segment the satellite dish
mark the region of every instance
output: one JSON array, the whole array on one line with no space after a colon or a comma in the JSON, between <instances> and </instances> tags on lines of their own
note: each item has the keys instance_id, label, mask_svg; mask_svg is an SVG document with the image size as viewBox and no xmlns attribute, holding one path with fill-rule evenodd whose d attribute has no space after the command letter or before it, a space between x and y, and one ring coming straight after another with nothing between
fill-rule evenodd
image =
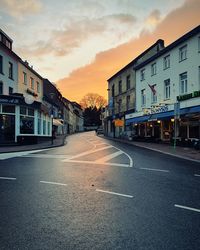
<instances>
[{"instance_id":1,"label":"satellite dish","mask_svg":"<svg viewBox=\"0 0 200 250\"><path fill-rule=\"evenodd\" d=\"M25 103L30 105L31 104L34 102L34 97L33 97L30 95L25 95L24 97Z\"/></svg>"}]
</instances>

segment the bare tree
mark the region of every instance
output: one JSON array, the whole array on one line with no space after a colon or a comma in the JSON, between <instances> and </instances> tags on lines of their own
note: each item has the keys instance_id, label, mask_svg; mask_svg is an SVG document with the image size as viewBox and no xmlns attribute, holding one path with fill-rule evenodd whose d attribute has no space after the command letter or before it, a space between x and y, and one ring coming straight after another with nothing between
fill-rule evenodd
<instances>
[{"instance_id":1,"label":"bare tree","mask_svg":"<svg viewBox=\"0 0 200 250\"><path fill-rule=\"evenodd\" d=\"M105 98L96 93L89 93L87 94L81 99L80 104L83 109L89 108L93 108L92 109L96 107L98 109L99 109L106 106L107 104L107 102Z\"/></svg>"}]
</instances>

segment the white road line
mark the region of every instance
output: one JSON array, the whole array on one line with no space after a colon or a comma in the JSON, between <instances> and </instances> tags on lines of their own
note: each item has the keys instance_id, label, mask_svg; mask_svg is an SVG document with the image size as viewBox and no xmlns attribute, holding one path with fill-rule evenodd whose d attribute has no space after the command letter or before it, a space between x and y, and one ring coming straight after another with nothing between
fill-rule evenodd
<instances>
[{"instance_id":1,"label":"white road line","mask_svg":"<svg viewBox=\"0 0 200 250\"><path fill-rule=\"evenodd\" d=\"M200 177L200 175L198 174L194 174L194 176L199 177Z\"/></svg>"},{"instance_id":2,"label":"white road line","mask_svg":"<svg viewBox=\"0 0 200 250\"><path fill-rule=\"evenodd\" d=\"M99 159L94 162L96 163L102 163L112 159L124 153L120 150L121 151L118 151L114 153L107 155L106 156Z\"/></svg>"},{"instance_id":3,"label":"white road line","mask_svg":"<svg viewBox=\"0 0 200 250\"><path fill-rule=\"evenodd\" d=\"M103 162L87 161L76 160L64 159L66 160L62 160L62 161L70 163L80 163L85 164L104 165L113 166L126 167L130 167L130 165L128 164L112 163L107 162Z\"/></svg>"},{"instance_id":4,"label":"white road line","mask_svg":"<svg viewBox=\"0 0 200 250\"><path fill-rule=\"evenodd\" d=\"M99 189L96 189L97 192L101 192L111 194L125 197L129 198L133 198L133 196L119 193L107 191Z\"/></svg>"},{"instance_id":5,"label":"white road line","mask_svg":"<svg viewBox=\"0 0 200 250\"><path fill-rule=\"evenodd\" d=\"M110 145L108 146L93 150L89 150L84 152L77 155L75 155L65 160L62 161L65 162L67 160L77 158L82 156L86 156L86 155L94 153L100 151L113 147L113 146Z\"/></svg>"},{"instance_id":6,"label":"white road line","mask_svg":"<svg viewBox=\"0 0 200 250\"><path fill-rule=\"evenodd\" d=\"M0 179L7 180L16 180L16 178L8 177L0 177Z\"/></svg>"},{"instance_id":7,"label":"white road line","mask_svg":"<svg viewBox=\"0 0 200 250\"><path fill-rule=\"evenodd\" d=\"M185 206L175 204L174 206L180 208L193 211L198 212L200 213L200 209L193 208Z\"/></svg>"},{"instance_id":8,"label":"white road line","mask_svg":"<svg viewBox=\"0 0 200 250\"><path fill-rule=\"evenodd\" d=\"M67 184L54 182L42 181L39 182L41 183L48 184L59 185L63 186L67 186Z\"/></svg>"},{"instance_id":9,"label":"white road line","mask_svg":"<svg viewBox=\"0 0 200 250\"><path fill-rule=\"evenodd\" d=\"M27 157L32 158L30 157L35 158L48 158L63 159L61 158L66 159L68 156L69 158L73 156L71 155L57 155L43 154L28 154L30 155L25 155L21 157Z\"/></svg>"},{"instance_id":10,"label":"white road line","mask_svg":"<svg viewBox=\"0 0 200 250\"><path fill-rule=\"evenodd\" d=\"M163 170L159 169L145 168L141 168L139 169L145 170L154 171L165 172L169 172L169 170Z\"/></svg>"},{"instance_id":11,"label":"white road line","mask_svg":"<svg viewBox=\"0 0 200 250\"><path fill-rule=\"evenodd\" d=\"M133 161L131 157L129 156L130 155L125 152L114 146L113 147L115 148L120 151L121 151L129 158L130 162L130 163L129 167L133 167Z\"/></svg>"}]
</instances>

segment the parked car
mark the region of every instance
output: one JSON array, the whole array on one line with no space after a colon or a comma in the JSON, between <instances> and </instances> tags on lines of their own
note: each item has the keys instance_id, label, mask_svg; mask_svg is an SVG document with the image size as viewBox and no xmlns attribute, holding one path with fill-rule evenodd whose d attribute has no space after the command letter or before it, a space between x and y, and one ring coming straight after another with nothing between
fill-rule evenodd
<instances>
[{"instance_id":1,"label":"parked car","mask_svg":"<svg viewBox=\"0 0 200 250\"><path fill-rule=\"evenodd\" d=\"M97 128L96 133L97 135L104 134L103 128L102 127L98 127L100 128Z\"/></svg>"}]
</instances>

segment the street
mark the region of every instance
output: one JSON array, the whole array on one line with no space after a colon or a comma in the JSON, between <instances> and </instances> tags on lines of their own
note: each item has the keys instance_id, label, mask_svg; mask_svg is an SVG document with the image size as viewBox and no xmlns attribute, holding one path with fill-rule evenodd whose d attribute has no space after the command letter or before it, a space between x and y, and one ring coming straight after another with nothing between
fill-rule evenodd
<instances>
[{"instance_id":1,"label":"street","mask_svg":"<svg viewBox=\"0 0 200 250\"><path fill-rule=\"evenodd\" d=\"M4 154L0 155L0 249L127 249L182 249L200 249L200 167L198 163L188 161L145 149L105 139L103 136L98 136L93 132L86 132L69 136L65 146L51 149Z\"/></svg>"}]
</instances>

